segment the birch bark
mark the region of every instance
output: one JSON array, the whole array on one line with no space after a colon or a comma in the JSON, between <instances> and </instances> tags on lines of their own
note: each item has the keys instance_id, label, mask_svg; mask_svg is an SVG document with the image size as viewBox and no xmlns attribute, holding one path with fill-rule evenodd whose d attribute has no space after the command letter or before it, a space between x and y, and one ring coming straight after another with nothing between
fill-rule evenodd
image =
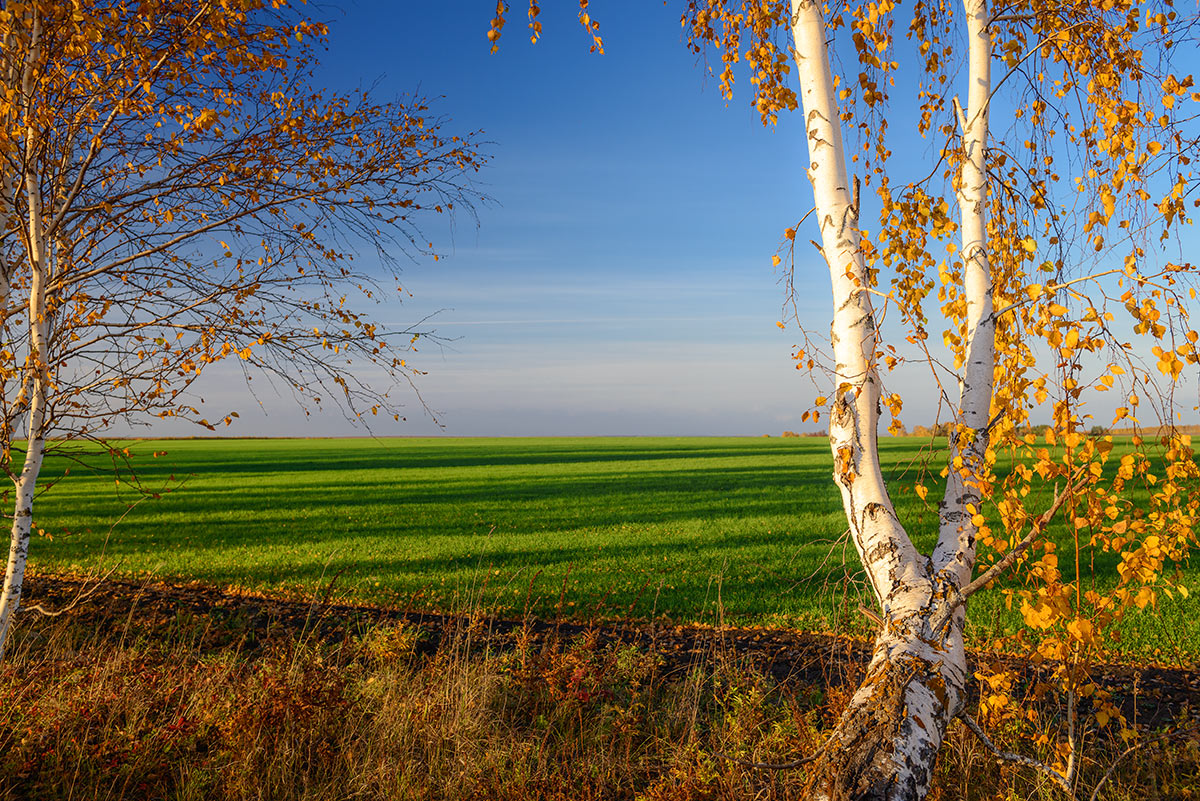
<instances>
[{"instance_id":1,"label":"birch bark","mask_svg":"<svg viewBox=\"0 0 1200 801\"><path fill-rule=\"evenodd\" d=\"M957 197L962 223L962 252L967 308L967 337L966 358L960 385L959 430L953 438L947 488L942 504L938 544L933 555L934 568L961 588L969 584L974 564L976 528L966 506L978 507L980 496L977 480L986 474L985 458L995 362L992 280L987 248L986 214L987 194L984 157L987 142L990 92L991 42L985 0L964 0L968 47L968 106L962 117L963 162L958 175Z\"/></svg>"},{"instance_id":2,"label":"birch bark","mask_svg":"<svg viewBox=\"0 0 1200 801\"><path fill-rule=\"evenodd\" d=\"M46 283L44 243L35 239L36 245L30 249L30 255L38 257L32 273L29 303L31 346L26 368L30 389L26 419L27 446L21 472L15 479L15 498L9 550L3 589L0 593L0 660L7 646L14 615L19 607L31 533L34 495L45 451L46 402L45 357L48 335L48 319L45 301L45 287Z\"/></svg>"},{"instance_id":3,"label":"birch bark","mask_svg":"<svg viewBox=\"0 0 1200 801\"><path fill-rule=\"evenodd\" d=\"M22 386L28 387L26 421L27 444L21 472L14 478L15 496L8 557L3 588L0 592L0 659L6 650L14 616L19 607L32 527L32 514L36 485L44 457L46 428L47 352L49 321L46 298L50 264L43 218L41 177L34 170L34 152L38 146L38 133L30 123L25 122L22 188L26 198L25 249L30 271L30 283L26 315L29 328L29 350L23 370ZM22 89L24 98L32 97L32 70L40 55L40 24L35 12Z\"/></svg>"},{"instance_id":4,"label":"birch bark","mask_svg":"<svg viewBox=\"0 0 1200 801\"><path fill-rule=\"evenodd\" d=\"M974 559L974 530L966 504L979 502L976 478L983 463L992 386L993 352L991 286L985 243L983 151L986 143L990 50L984 1L966 0L971 51L969 112L963 135L966 158L959 177L969 315L969 341L959 420L963 434L955 439L950 482L943 504L938 548L931 560L917 551L895 513L879 467L877 434L881 388L876 365L878 343L856 209L847 172L837 99L829 65L826 24L819 3L792 0L792 27L810 163L809 169L824 256L830 269L834 308L831 337L836 367L830 438L837 482L854 543L884 614L865 681L852 698L813 773L815 799L920 799L928 792L934 761L948 726L961 708L967 676L962 638L963 608L957 608L944 630L935 623L955 600L954 590L969 582Z\"/></svg>"},{"instance_id":5,"label":"birch bark","mask_svg":"<svg viewBox=\"0 0 1200 801\"><path fill-rule=\"evenodd\" d=\"M29 207L28 248L31 276L28 306L28 321L30 333L30 349L25 367L26 379L30 388L26 418L27 445L21 472L15 480L15 499L8 558L3 589L0 593L0 660L6 649L14 615L19 607L31 533L34 496L45 450L47 363L49 319L46 303L46 289L49 263L44 234L39 186L35 175L26 174L26 183Z\"/></svg>"}]
</instances>

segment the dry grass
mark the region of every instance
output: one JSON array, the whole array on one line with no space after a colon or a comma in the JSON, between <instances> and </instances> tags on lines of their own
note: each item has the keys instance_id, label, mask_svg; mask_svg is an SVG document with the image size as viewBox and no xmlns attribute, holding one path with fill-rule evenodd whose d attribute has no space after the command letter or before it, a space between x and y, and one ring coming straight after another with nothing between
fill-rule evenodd
<instances>
[{"instance_id":1,"label":"dry grass","mask_svg":"<svg viewBox=\"0 0 1200 801\"><path fill-rule=\"evenodd\" d=\"M138 635L132 627L102 635L67 621L19 632L12 657L0 666L0 799L448 799L778 799L803 797L804 773L751 770L719 758L719 752L756 760L788 759L812 751L844 700L845 689L780 684L730 654L714 654L685 671L667 672L657 654L584 636L571 641L535 639L524 632L500 647L466 624L450 644L430 656L418 648L422 632L405 626L372 629L334 646L286 636L254 650L201 648L195 632L184 625L167 637ZM1057 798L1053 789L1022 769L999 766L958 726L939 763L935 799ZM1130 758L1102 795L1105 799L1200 798L1200 759L1194 742L1164 742ZM1085 778L1094 783L1116 751L1099 743ZM1005 732L1006 745L1020 748L1021 731Z\"/></svg>"}]
</instances>

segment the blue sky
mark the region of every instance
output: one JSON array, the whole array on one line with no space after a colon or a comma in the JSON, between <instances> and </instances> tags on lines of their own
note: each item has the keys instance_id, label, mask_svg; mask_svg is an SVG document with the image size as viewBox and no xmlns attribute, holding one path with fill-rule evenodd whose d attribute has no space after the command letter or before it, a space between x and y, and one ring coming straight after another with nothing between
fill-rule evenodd
<instances>
[{"instance_id":1,"label":"blue sky","mask_svg":"<svg viewBox=\"0 0 1200 801\"><path fill-rule=\"evenodd\" d=\"M677 6L634 0L594 3L607 51L596 56L570 2L544 3L542 41L530 45L521 6L516 2L498 54L490 54L486 36L495 3L483 0L432 3L343 0L337 7L315 6L315 13L331 21L329 47L315 78L337 90L370 87L380 98L424 94L455 132L480 131L491 159L474 187L492 199L478 208L478 221L460 214L452 228L432 221L427 231L444 258L405 265L403 281L411 297L379 306L376 317L387 324L405 325L429 315L446 345L423 348L411 362L428 373L418 381L424 400L437 414L436 423L409 394L407 422L375 425L374 435L757 435L815 428L799 418L817 392L789 358L800 334L775 326L784 317L785 291L771 259L783 235L812 205L799 115L784 115L776 128L763 128L744 91L727 105L702 63L684 47ZM223 434L330 435L363 434L335 408L306 419L291 399L255 382L257 406L242 382L217 369L201 386L208 410L238 409L243 418ZM814 250L797 245L798 315L814 333L825 334L830 307L827 269ZM935 146L905 131L915 128L900 102L889 117L893 147L913 154L912 167L925 173ZM930 423L937 412L935 392L908 392L904 417L909 426ZM157 434L194 434L198 430L158 425ZM802 228L797 243L817 235Z\"/></svg>"},{"instance_id":2,"label":"blue sky","mask_svg":"<svg viewBox=\"0 0 1200 801\"><path fill-rule=\"evenodd\" d=\"M433 325L449 344L424 348L412 362L428 372L418 383L425 401L438 413L439 429L412 399L407 423L375 426L375 435L769 434L796 427L811 389L789 359L796 334L777 329L785 296L771 258L784 230L808 209L808 186L800 167L804 150L795 119L765 130L744 97L728 105L682 42L678 11L651 2L605 2L601 20L607 53L595 55L569 4L546 3L542 42L529 44L521 10L516 8L498 54L490 54L486 38L493 2L420 3L346 0L339 9L325 8L333 28L318 80L340 89L371 86L380 97L419 93L434 98L434 109L451 117L450 130L482 132L491 161L475 185L493 201L478 208L478 223L463 214L450 231L435 222L427 231L446 258L405 265L403 280L412 297L376 310L385 322L403 324L437 311ZM262 409L257 411L240 384L217 373L203 387L207 408L236 407L243 418L228 434L357 434L337 410L305 420L286 396L255 386ZM825 266L813 261L814 281L802 301L818 319L828 309Z\"/></svg>"}]
</instances>

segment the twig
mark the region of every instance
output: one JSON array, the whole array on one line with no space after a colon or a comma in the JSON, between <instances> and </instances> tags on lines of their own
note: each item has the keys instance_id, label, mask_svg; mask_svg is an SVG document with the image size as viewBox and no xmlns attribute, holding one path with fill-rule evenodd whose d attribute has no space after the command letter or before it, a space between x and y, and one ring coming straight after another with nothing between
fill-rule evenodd
<instances>
[{"instance_id":1,"label":"twig","mask_svg":"<svg viewBox=\"0 0 1200 801\"><path fill-rule=\"evenodd\" d=\"M119 566L121 562L118 562L96 581L93 587L85 592L81 593L68 605L58 610L48 610L40 604L29 605L24 607L25 612L37 612L45 617L57 617L71 610L95 594Z\"/></svg>"},{"instance_id":2,"label":"twig","mask_svg":"<svg viewBox=\"0 0 1200 801\"><path fill-rule=\"evenodd\" d=\"M860 217L860 178L855 174L853 185L851 206L854 219L855 228L857 227Z\"/></svg>"},{"instance_id":3,"label":"twig","mask_svg":"<svg viewBox=\"0 0 1200 801\"><path fill-rule=\"evenodd\" d=\"M1157 737L1137 743L1129 747L1114 759L1108 769L1094 788L1088 801L1096 801L1103 786L1115 772L1119 764L1123 759L1141 748L1181 734L1192 733L1200 731L1196 726L1192 728L1165 733Z\"/></svg>"},{"instance_id":4,"label":"twig","mask_svg":"<svg viewBox=\"0 0 1200 801\"><path fill-rule=\"evenodd\" d=\"M347 570L350 565L343 565L333 576L327 584L321 596L320 604L323 606L328 604L337 581Z\"/></svg>"},{"instance_id":5,"label":"twig","mask_svg":"<svg viewBox=\"0 0 1200 801\"><path fill-rule=\"evenodd\" d=\"M857 610L875 625L878 627L883 627L883 620L872 610L861 604L857 606Z\"/></svg>"},{"instance_id":6,"label":"twig","mask_svg":"<svg viewBox=\"0 0 1200 801\"><path fill-rule=\"evenodd\" d=\"M999 22L1024 22L1033 20L1035 17L1031 14L1007 13L1009 14L998 14L990 18L988 24L990 25Z\"/></svg>"},{"instance_id":7,"label":"twig","mask_svg":"<svg viewBox=\"0 0 1200 801\"><path fill-rule=\"evenodd\" d=\"M1086 471L1081 470L1080 478L1060 495L1057 491L1051 506L1035 520L1030 532L1015 548L983 574L971 582L960 593L963 601L988 585L1020 557L1045 530L1063 504L1072 497L1087 483L1088 475Z\"/></svg>"},{"instance_id":8,"label":"twig","mask_svg":"<svg viewBox=\"0 0 1200 801\"><path fill-rule=\"evenodd\" d=\"M964 711L958 715L967 726L993 755L1002 760L1011 762L1035 769L1045 774L1054 781L1070 798L1074 799L1075 795L1071 788L1067 778L1049 766L1023 755L1002 751L994 745L972 717Z\"/></svg>"},{"instance_id":9,"label":"twig","mask_svg":"<svg viewBox=\"0 0 1200 801\"><path fill-rule=\"evenodd\" d=\"M957 96L957 95L952 98L953 107L958 121L964 135L967 133L968 124L965 113Z\"/></svg>"},{"instance_id":10,"label":"twig","mask_svg":"<svg viewBox=\"0 0 1200 801\"><path fill-rule=\"evenodd\" d=\"M1096 280L1102 277L1122 272L1117 268L1061 282L1047 284L1044 288L1045 293L1052 293L1080 282ZM1006 313L1030 301L1026 300L1018 300L992 312L993 321ZM1076 297L1081 297L1073 292Z\"/></svg>"}]
</instances>

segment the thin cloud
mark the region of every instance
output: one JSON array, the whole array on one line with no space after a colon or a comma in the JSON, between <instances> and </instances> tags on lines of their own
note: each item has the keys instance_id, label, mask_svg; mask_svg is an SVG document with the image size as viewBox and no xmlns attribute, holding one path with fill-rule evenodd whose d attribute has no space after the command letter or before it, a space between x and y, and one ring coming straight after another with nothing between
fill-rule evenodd
<instances>
[{"instance_id":1,"label":"thin cloud","mask_svg":"<svg viewBox=\"0 0 1200 801\"><path fill-rule=\"evenodd\" d=\"M547 319L469 320L465 321L437 319L433 321L439 326L452 325L467 325L471 326L490 325L560 324L577 324L626 323L639 319L634 315L626 316ZM762 318L754 315L707 315L703 316L655 318L662 323L685 322L742 321L758 320Z\"/></svg>"}]
</instances>

